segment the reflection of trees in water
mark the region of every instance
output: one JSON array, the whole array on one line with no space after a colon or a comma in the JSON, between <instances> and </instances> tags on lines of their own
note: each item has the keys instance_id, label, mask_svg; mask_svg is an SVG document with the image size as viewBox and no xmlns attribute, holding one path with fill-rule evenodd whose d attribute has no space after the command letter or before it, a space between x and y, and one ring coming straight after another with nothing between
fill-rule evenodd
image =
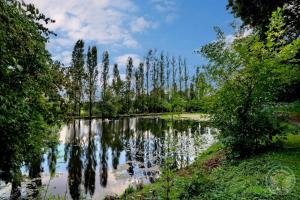
<instances>
[{"instance_id":1,"label":"reflection of trees in water","mask_svg":"<svg viewBox=\"0 0 300 200\"><path fill-rule=\"evenodd\" d=\"M43 158L41 154L40 156L36 157L32 162L28 164L29 173L29 177L31 180L27 185L27 195L28 199L35 199L40 197L39 191L38 188L39 187L42 185L41 175L42 169L41 164L43 160Z\"/></svg>"},{"instance_id":2,"label":"reflection of trees in water","mask_svg":"<svg viewBox=\"0 0 300 200\"><path fill-rule=\"evenodd\" d=\"M90 196L93 196L95 189L95 171L97 163L96 162L96 147L95 142L94 133L92 133L91 120L92 119L88 120L88 143L85 155L86 155L85 165L84 174L84 181L85 193L89 192Z\"/></svg>"},{"instance_id":3,"label":"reflection of trees in water","mask_svg":"<svg viewBox=\"0 0 300 200\"><path fill-rule=\"evenodd\" d=\"M81 199L81 187L84 187L86 195L88 193L92 197L95 192L96 167L99 166L99 172L100 184L103 188L107 186L109 166L116 170L119 164L121 153L125 153L125 158L128 165L127 173L134 178L144 178L152 182L159 171L157 167L163 165L166 157L173 157L173 168L178 168L187 166L191 162L192 158L204 141L201 135L214 132L205 126L200 126L198 122L185 120L168 122L159 118L125 118L115 120L96 120L97 130L93 130L92 120L81 120L83 129L80 129L80 120L75 120L73 123L69 124L67 138L65 145L64 159L67 164L68 172L68 185L70 196L74 199ZM43 156L39 156L34 162L28 164L30 178L35 179L27 188L29 189L36 188L41 185L41 174L42 170L41 165ZM58 148L53 146L48 151L48 163L50 178L54 177L57 163ZM15 192L20 193L20 189L14 184ZM32 197L37 198L39 193L32 193ZM99 153L100 163L97 162L98 149ZM108 156L111 156L111 163L108 163ZM87 135L82 131L87 130ZM95 140L97 135L99 139Z\"/></svg>"},{"instance_id":4,"label":"reflection of trees in water","mask_svg":"<svg viewBox=\"0 0 300 200\"><path fill-rule=\"evenodd\" d=\"M144 176L148 177L150 181L151 177L153 177L153 171L150 170L155 166L163 164L165 156L172 156L174 161L173 168L184 167L190 163L191 159L190 147L195 143L189 139L198 137L194 135L199 135L199 123L190 121L174 121L171 126L164 120L157 118L135 118L136 122L134 127L130 127L131 121L133 119L124 119L124 131L119 132L125 134L126 159L128 166L128 172L130 175L134 175L135 169L140 167L144 172Z\"/></svg>"},{"instance_id":5,"label":"reflection of trees in water","mask_svg":"<svg viewBox=\"0 0 300 200\"><path fill-rule=\"evenodd\" d=\"M112 121L112 123L113 128L112 129L112 131L111 150L112 148L112 163L113 169L115 169L116 170L119 164L119 161L120 155L124 148L123 149L122 136L122 129L119 127L123 127L123 124L121 120L116 120Z\"/></svg>"},{"instance_id":6,"label":"reflection of trees in water","mask_svg":"<svg viewBox=\"0 0 300 200\"><path fill-rule=\"evenodd\" d=\"M68 181L69 189L71 197L75 200L80 199L81 193L81 189L80 187L82 179L82 168L83 166L81 158L82 151L80 137L80 120L78 123L78 129L76 129L76 122L74 121L72 132L73 132L71 139L70 137L69 154L68 171L69 175L68 176Z\"/></svg>"},{"instance_id":7,"label":"reflection of trees in water","mask_svg":"<svg viewBox=\"0 0 300 200\"><path fill-rule=\"evenodd\" d=\"M50 178L53 178L55 175L56 170L57 158L58 150L56 146L51 146L53 147L50 147L48 154L48 163Z\"/></svg>"},{"instance_id":8,"label":"reflection of trees in water","mask_svg":"<svg viewBox=\"0 0 300 200\"><path fill-rule=\"evenodd\" d=\"M123 127L123 131L122 131L125 135L125 141L126 152L125 154L127 163L129 166L127 170L130 176L134 175L133 165L132 160L132 138L133 132L130 127L130 120L126 118L124 120Z\"/></svg>"},{"instance_id":9,"label":"reflection of trees in water","mask_svg":"<svg viewBox=\"0 0 300 200\"><path fill-rule=\"evenodd\" d=\"M109 146L110 141L111 142L112 125L112 121L107 122L103 121L102 122L102 133L100 141L101 148L100 155L100 182L101 186L106 187L107 183L108 175L108 162L107 164L108 157L107 153Z\"/></svg>"}]
</instances>

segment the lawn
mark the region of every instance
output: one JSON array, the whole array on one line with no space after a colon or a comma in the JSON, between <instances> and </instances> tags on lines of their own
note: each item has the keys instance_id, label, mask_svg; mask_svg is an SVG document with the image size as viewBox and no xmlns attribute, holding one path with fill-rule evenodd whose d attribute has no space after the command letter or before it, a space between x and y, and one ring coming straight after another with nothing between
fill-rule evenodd
<instances>
[{"instance_id":1,"label":"lawn","mask_svg":"<svg viewBox=\"0 0 300 200\"><path fill-rule=\"evenodd\" d=\"M169 199L229 199L233 200L252 199L278 199L295 200L300 199L300 134L295 135L288 135L284 140L282 146L243 160L238 160L232 161L225 159L223 147L218 143L212 146L201 155L190 167L177 171L172 177ZM166 190L166 181L160 178L156 183L144 186L144 188L136 191L130 189L126 195L127 199L167 199Z\"/></svg>"},{"instance_id":2,"label":"lawn","mask_svg":"<svg viewBox=\"0 0 300 200\"><path fill-rule=\"evenodd\" d=\"M172 113L174 114L170 113L166 113L168 114L164 114L160 116L161 118L169 120L171 119L178 120L188 120L205 121L209 121L210 119L209 115L208 114L200 113Z\"/></svg>"}]
</instances>

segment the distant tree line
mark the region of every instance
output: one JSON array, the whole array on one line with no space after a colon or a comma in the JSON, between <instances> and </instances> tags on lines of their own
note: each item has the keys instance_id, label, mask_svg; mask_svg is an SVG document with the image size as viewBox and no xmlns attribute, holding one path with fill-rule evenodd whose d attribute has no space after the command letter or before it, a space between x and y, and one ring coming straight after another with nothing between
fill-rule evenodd
<instances>
[{"instance_id":1,"label":"distant tree line","mask_svg":"<svg viewBox=\"0 0 300 200\"><path fill-rule=\"evenodd\" d=\"M69 114L77 116L88 115L94 115L107 117L121 114L140 113L175 112L201 110L205 101L198 101L210 92L204 73L200 73L200 67L198 67L195 75L189 78L188 68L186 60L180 56L177 58L171 57L163 52L159 53L154 49L150 49L147 53L144 60L135 66L132 58L128 57L126 68L126 75L124 81L121 77L118 64L111 65L108 51L104 51L102 55L102 61L100 65L97 65L97 47L88 47L88 51L85 55L84 48L84 41L78 40L73 48L71 65L66 69L66 79L69 84L66 85L66 96ZM96 99L96 92L101 95L99 99Z\"/></svg>"}]
</instances>

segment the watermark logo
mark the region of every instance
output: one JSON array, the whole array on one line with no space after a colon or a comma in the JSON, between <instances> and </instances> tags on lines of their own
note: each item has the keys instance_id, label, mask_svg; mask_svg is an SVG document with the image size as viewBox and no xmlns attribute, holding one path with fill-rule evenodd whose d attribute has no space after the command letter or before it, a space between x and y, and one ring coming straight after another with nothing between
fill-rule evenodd
<instances>
[{"instance_id":1,"label":"watermark logo","mask_svg":"<svg viewBox=\"0 0 300 200\"><path fill-rule=\"evenodd\" d=\"M284 195L287 194L292 191L295 185L296 181L295 175L291 169L285 166L277 165L276 165L269 170L266 177L266 183L271 193L280 195Z\"/></svg>"}]
</instances>

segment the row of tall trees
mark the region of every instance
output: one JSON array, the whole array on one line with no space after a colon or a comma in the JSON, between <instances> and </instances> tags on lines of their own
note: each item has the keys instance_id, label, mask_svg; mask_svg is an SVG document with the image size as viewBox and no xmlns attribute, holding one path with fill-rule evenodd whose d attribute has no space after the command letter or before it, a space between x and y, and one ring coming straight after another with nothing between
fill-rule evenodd
<instances>
[{"instance_id":1,"label":"row of tall trees","mask_svg":"<svg viewBox=\"0 0 300 200\"><path fill-rule=\"evenodd\" d=\"M197 68L197 72L193 77L189 77L188 68L186 60L181 57L176 58L166 55L162 52L158 54L156 50L150 49L146 55L144 61L135 66L132 58L128 57L126 68L126 75L124 81L121 77L118 64L114 63L113 68L110 64L108 51L104 51L101 64L97 66L97 47L88 47L87 55L84 52L84 41L78 40L74 47L72 55L72 62L68 70L67 76L69 84L66 88L70 113L74 115L81 116L81 110L88 112L90 116L94 114L105 116L114 116L120 114L152 112L178 111L197 110L201 109L201 105L197 102L193 101L196 105L192 104L187 104L187 100L194 100L203 97L200 93L208 93L206 81L204 74L202 73L201 78L197 78L200 73L200 67ZM101 94L99 99L96 100L96 93Z\"/></svg>"}]
</instances>

